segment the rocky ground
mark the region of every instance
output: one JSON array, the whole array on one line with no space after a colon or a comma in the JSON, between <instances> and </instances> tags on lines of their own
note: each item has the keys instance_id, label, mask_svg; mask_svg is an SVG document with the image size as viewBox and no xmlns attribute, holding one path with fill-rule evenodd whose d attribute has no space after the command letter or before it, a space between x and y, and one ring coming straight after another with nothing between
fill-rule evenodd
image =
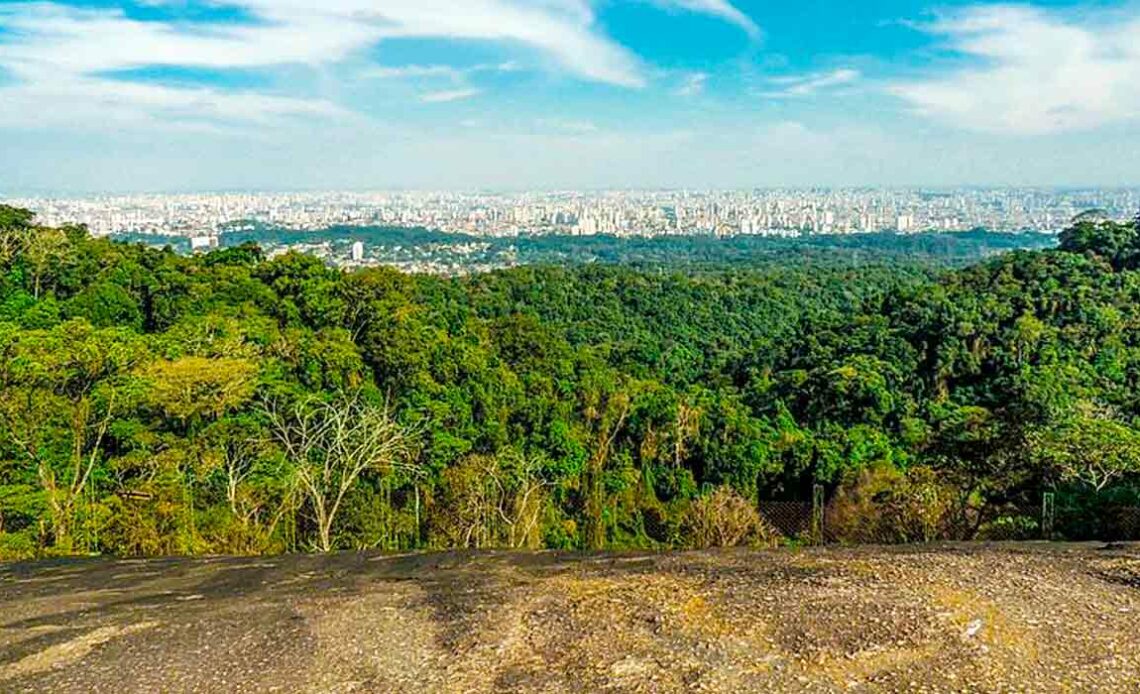
<instances>
[{"instance_id":1,"label":"rocky ground","mask_svg":"<svg viewBox=\"0 0 1140 694\"><path fill-rule=\"evenodd\" d=\"M289 556L266 559L77 560L0 565L0 692L594 692L1140 692L1140 547L1032 544L714 552L655 555L478 554Z\"/></svg>"}]
</instances>

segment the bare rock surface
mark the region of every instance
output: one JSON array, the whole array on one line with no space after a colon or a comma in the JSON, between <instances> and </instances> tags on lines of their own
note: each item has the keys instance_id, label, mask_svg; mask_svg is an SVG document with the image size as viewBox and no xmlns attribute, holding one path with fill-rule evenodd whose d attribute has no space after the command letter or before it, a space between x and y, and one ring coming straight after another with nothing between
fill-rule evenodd
<instances>
[{"instance_id":1,"label":"bare rock surface","mask_svg":"<svg viewBox=\"0 0 1140 694\"><path fill-rule=\"evenodd\" d=\"M1140 684L1140 548L1130 546L1013 544L648 554L460 553L385 556L380 554L148 560L65 560L0 565L0 692L718 692L1138 692Z\"/></svg>"}]
</instances>

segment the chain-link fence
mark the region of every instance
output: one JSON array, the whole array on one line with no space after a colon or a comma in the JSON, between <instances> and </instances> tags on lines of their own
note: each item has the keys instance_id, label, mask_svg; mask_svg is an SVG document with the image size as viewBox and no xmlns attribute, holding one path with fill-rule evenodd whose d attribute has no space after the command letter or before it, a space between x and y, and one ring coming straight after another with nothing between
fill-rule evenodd
<instances>
[{"instance_id":1,"label":"chain-link fence","mask_svg":"<svg viewBox=\"0 0 1140 694\"><path fill-rule=\"evenodd\" d=\"M1140 540L1140 506L1112 505L1094 509L1057 504L1055 494L1047 491L1038 504L1011 503L977 512L952 524L931 523L927 528L912 518L905 522L879 516L862 524L863 533L851 531L851 510L838 514L832 503L827 501L821 486L815 486L812 501L761 500L758 505L759 514L770 530L785 540L816 544L828 543L899 542L932 540L1020 541L1041 540L1082 540L1125 541ZM847 525L837 525L836 520L841 515ZM892 526L896 522L907 527Z\"/></svg>"},{"instance_id":2,"label":"chain-link fence","mask_svg":"<svg viewBox=\"0 0 1140 694\"><path fill-rule=\"evenodd\" d=\"M813 504L809 502L789 501L761 501L758 509L761 517L770 529L782 537L789 539L809 539L812 534Z\"/></svg>"},{"instance_id":3,"label":"chain-link fence","mask_svg":"<svg viewBox=\"0 0 1140 694\"><path fill-rule=\"evenodd\" d=\"M1128 541L1140 540L1140 507L1124 505L1112 504L1092 510L1085 506L1062 505L1057 508L1055 521L1056 527L1054 535L1061 538L1079 540Z\"/></svg>"},{"instance_id":4,"label":"chain-link fence","mask_svg":"<svg viewBox=\"0 0 1140 694\"><path fill-rule=\"evenodd\" d=\"M1009 541L1047 539L1044 530L1048 523L1044 513L1044 504L1039 506L1010 504L999 508L983 517L973 534L975 539L982 541Z\"/></svg>"}]
</instances>

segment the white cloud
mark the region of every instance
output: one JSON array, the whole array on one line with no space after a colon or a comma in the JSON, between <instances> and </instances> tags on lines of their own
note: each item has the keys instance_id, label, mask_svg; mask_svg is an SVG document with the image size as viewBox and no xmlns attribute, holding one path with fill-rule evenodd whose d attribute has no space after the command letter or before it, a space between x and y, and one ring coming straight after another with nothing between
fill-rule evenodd
<instances>
[{"instance_id":1,"label":"white cloud","mask_svg":"<svg viewBox=\"0 0 1140 694\"><path fill-rule=\"evenodd\" d=\"M174 87L157 84L116 80L90 75L60 73L48 79L32 79L0 87L0 127L18 128L23 127L85 129L120 128L124 126L212 130L238 125L268 125L301 118L348 121L358 119L357 115L325 99L305 99L246 91L226 91L211 87Z\"/></svg>"},{"instance_id":2,"label":"white cloud","mask_svg":"<svg viewBox=\"0 0 1140 694\"><path fill-rule=\"evenodd\" d=\"M39 108L22 112L27 124L43 124L36 111L105 110L111 119L158 123L192 120L208 123L266 120L290 115L342 115L342 111L329 102L279 94L237 93L229 89L156 84L140 85L114 79L106 73L149 67L197 68L219 71L303 66L323 70L344 63L366 61L365 52L386 40L400 38L474 40L503 43L530 51L550 65L579 79L635 89L646 85L645 67L635 55L608 37L598 24L590 0L227 0L226 5L245 11L257 21L245 23L199 21L195 23L135 20L119 9L86 9L55 2L11 2L0 4L0 28L11 32L0 46L0 69L12 79L0 91L4 104L38 103ZM457 88L425 95L427 101L453 100L475 95L464 81L476 72L519 69L512 63L461 68L436 65L375 67L354 73L357 78L449 78ZM709 14L755 32L754 23L724 0L659 0L660 5ZM20 120L21 112L7 107L4 121ZM176 5L186 0L146 0L155 6ZM215 0L197 0L209 6Z\"/></svg>"},{"instance_id":3,"label":"white cloud","mask_svg":"<svg viewBox=\"0 0 1140 694\"><path fill-rule=\"evenodd\" d=\"M583 135L597 133L601 130L594 122L583 120L555 119L538 119L535 124L542 130L546 130L573 135Z\"/></svg>"},{"instance_id":4,"label":"white cloud","mask_svg":"<svg viewBox=\"0 0 1140 694\"><path fill-rule=\"evenodd\" d=\"M752 19L726 0L650 0L654 4L661 7L678 9L715 16L738 26L754 38L760 36L760 30L757 24Z\"/></svg>"},{"instance_id":5,"label":"white cloud","mask_svg":"<svg viewBox=\"0 0 1140 694\"><path fill-rule=\"evenodd\" d=\"M824 90L850 85L860 80L862 76L858 70L847 68L841 68L826 72L820 72L801 75L794 75L771 77L768 81L779 88L761 93L761 95L770 98L789 98L810 96Z\"/></svg>"},{"instance_id":6,"label":"white cloud","mask_svg":"<svg viewBox=\"0 0 1140 694\"><path fill-rule=\"evenodd\" d=\"M889 84L888 91L908 102L917 113L962 128L1000 133L1039 134L1085 129L1138 119L1140 110L1140 17L1100 16L1086 10L1079 18L1025 6L978 6L917 27L946 41L949 50L972 63L948 73Z\"/></svg>"},{"instance_id":7,"label":"white cloud","mask_svg":"<svg viewBox=\"0 0 1140 694\"><path fill-rule=\"evenodd\" d=\"M191 27L172 22L132 20L119 10L80 9L53 3L22 3L0 6L0 26L13 32L0 47L0 69L10 74L14 82L0 90L0 100L9 105L17 102L38 103L38 108L22 112L29 125L41 125L38 111L92 110L93 102L79 103L94 97L115 119L126 118L134 108L134 121L163 122L172 117L210 121L257 120L295 113L321 114L338 112L332 105L275 95L235 94L228 90L132 85L105 77L110 72L156 66L219 70L270 68L299 65L320 68L346 61L387 38L469 39L505 42L530 48L578 78L628 87L639 87L646 83L639 60L599 31L589 6L577 0L548 0L539 3L516 0L389 0L379 4L371 0L234 0L260 21L245 24L200 23ZM18 118L22 113L7 107L6 120Z\"/></svg>"},{"instance_id":8,"label":"white cloud","mask_svg":"<svg viewBox=\"0 0 1140 694\"><path fill-rule=\"evenodd\" d=\"M445 90L426 93L420 96L420 101L424 103L446 103L469 99L479 95L482 91L472 88L461 88L463 89Z\"/></svg>"},{"instance_id":9,"label":"white cloud","mask_svg":"<svg viewBox=\"0 0 1140 694\"><path fill-rule=\"evenodd\" d=\"M358 76L366 78L385 79L430 78L436 77L449 79L458 82L473 74L487 72L513 72L521 69L517 63L509 61L495 64L480 64L464 67L457 67L449 65L431 65L373 66L362 71Z\"/></svg>"},{"instance_id":10,"label":"white cloud","mask_svg":"<svg viewBox=\"0 0 1140 694\"><path fill-rule=\"evenodd\" d=\"M358 75L363 78L386 79L397 79L442 77L458 81L462 76L462 71L458 68L446 65L406 65L397 67L389 66L375 66L364 70Z\"/></svg>"},{"instance_id":11,"label":"white cloud","mask_svg":"<svg viewBox=\"0 0 1140 694\"><path fill-rule=\"evenodd\" d=\"M709 76L707 73L697 72L685 76L681 83L673 92L676 96L690 97L699 95L703 92Z\"/></svg>"}]
</instances>

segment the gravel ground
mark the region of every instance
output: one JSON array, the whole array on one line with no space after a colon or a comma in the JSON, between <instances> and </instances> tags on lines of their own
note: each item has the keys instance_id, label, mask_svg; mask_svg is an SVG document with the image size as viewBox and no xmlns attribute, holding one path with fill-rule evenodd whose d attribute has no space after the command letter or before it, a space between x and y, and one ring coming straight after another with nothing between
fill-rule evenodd
<instances>
[{"instance_id":1,"label":"gravel ground","mask_svg":"<svg viewBox=\"0 0 1140 694\"><path fill-rule=\"evenodd\" d=\"M0 565L0 692L594 692L1139 692L1140 681L1140 546L1021 544L605 555L470 553L400 556L353 554L242 559L83 560Z\"/></svg>"}]
</instances>

